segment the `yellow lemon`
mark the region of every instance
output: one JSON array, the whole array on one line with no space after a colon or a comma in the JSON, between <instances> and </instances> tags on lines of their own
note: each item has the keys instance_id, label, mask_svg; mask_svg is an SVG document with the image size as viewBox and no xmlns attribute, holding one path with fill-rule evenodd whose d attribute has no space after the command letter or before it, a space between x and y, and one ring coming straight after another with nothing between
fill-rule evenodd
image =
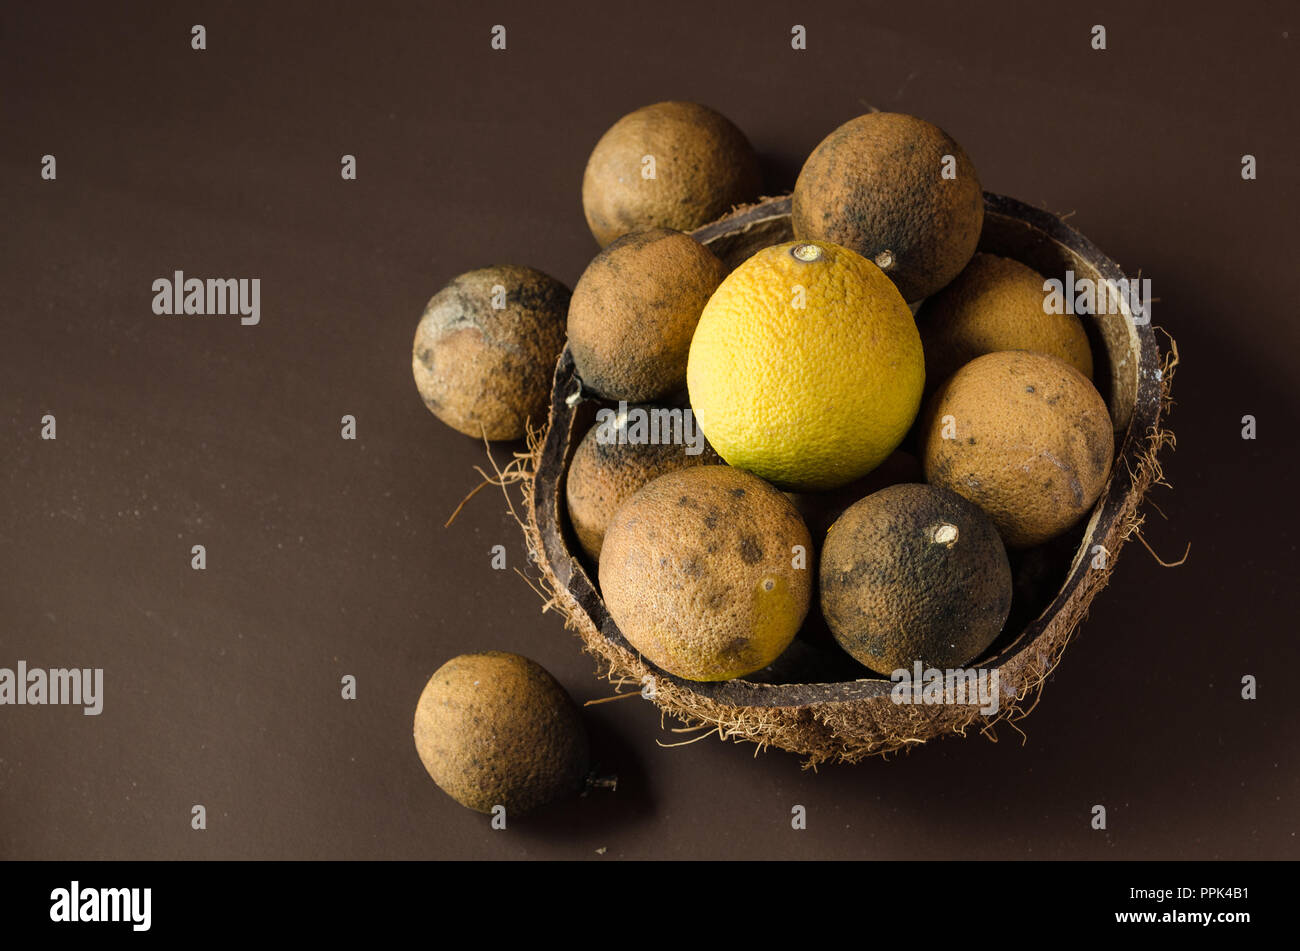
<instances>
[{"instance_id":1,"label":"yellow lemon","mask_svg":"<svg viewBox=\"0 0 1300 951\"><path fill-rule=\"evenodd\" d=\"M715 291L701 315L689 352L687 381L692 411L710 443L727 462L789 489L825 489L840 486L866 474L887 458L902 441L918 412L924 384L924 362L919 334L907 304L883 270L854 251L825 241L789 242L763 249L735 269Z\"/></svg>"}]
</instances>

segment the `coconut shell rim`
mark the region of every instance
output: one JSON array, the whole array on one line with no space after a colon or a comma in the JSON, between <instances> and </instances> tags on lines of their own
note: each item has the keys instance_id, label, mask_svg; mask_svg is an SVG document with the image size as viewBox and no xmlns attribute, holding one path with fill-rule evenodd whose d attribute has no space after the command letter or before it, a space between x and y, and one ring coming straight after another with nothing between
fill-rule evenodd
<instances>
[{"instance_id":1,"label":"coconut shell rim","mask_svg":"<svg viewBox=\"0 0 1300 951\"><path fill-rule=\"evenodd\" d=\"M997 721L1021 719L1036 703L1043 684L1101 588L1105 586L1123 543L1141 528L1141 502L1151 484L1164 483L1157 453L1174 439L1159 423L1169 406L1172 371L1177 362L1176 344L1162 357L1153 326L1128 320L1128 356L1136 355L1134 399L1109 478L1093 510L1064 582L1048 606L1005 648L968 666L1000 670L1002 696L998 712L985 714L969 704L899 705L890 700L893 682L876 676L836 683L760 684L738 679L714 684L688 681L662 671L641 657L617 629L578 554L568 548L562 525L565 474L577 433L572 431L579 402L599 397L584 391L566 346L557 363L547 426L532 435L524 480L525 528L531 556L540 569L549 607L556 606L602 664L604 676L620 687L640 689L666 713L718 736L786 749L806 756L808 765L888 753L950 733L989 732ZM1103 278L1124 279L1123 269L1055 214L985 191L985 220L1034 230L1092 266ZM790 196L758 200L692 232L706 247L718 241L778 226L789 217ZM1098 544L1106 548L1106 567L1094 569L1090 555Z\"/></svg>"}]
</instances>

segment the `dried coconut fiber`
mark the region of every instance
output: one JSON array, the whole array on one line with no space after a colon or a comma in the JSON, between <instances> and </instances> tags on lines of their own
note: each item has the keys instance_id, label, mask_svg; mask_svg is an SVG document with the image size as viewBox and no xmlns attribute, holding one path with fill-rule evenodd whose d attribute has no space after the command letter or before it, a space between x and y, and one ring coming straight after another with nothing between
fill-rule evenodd
<instances>
[{"instance_id":1,"label":"dried coconut fiber","mask_svg":"<svg viewBox=\"0 0 1300 951\"><path fill-rule=\"evenodd\" d=\"M1107 583L1122 545L1142 529L1142 500L1152 485L1165 485L1158 454L1176 440L1160 422L1171 406L1170 388L1178 350L1171 336L1163 358L1152 326L1126 313L1085 317L1097 364L1095 376L1115 425L1118 453L1110 478L1088 520L1065 577L1044 610L1019 631L1010 631L969 667L999 670L998 710L986 713L973 703L900 704L891 699L892 682L875 676L833 683L698 683L678 679L649 664L626 642L608 614L565 522L564 475L596 397L584 391L567 348L556 366L548 426L529 435L529 450L488 478L507 492L507 503L524 530L530 557L541 572L538 580L528 579L544 600L543 610L557 609L597 661L600 675L612 682L619 695L643 695L684 725L673 730L693 741L712 735L801 754L810 768L826 762L856 762L873 755L887 755L945 735L978 732L995 741L998 722L1013 726L1035 708L1047 680L1096 596ZM988 192L980 250L1015 258L1050 277L1071 268L1077 278L1121 280L1121 269L1055 215ZM788 196L740 208L693 233L732 269L761 247L791 239ZM510 488L523 491L519 508L511 499Z\"/></svg>"}]
</instances>

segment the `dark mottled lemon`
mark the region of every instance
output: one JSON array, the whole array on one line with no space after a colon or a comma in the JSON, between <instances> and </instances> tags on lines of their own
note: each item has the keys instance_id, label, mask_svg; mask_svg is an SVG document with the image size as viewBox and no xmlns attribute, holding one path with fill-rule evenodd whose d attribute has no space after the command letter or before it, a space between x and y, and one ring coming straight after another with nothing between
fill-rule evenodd
<instances>
[{"instance_id":1,"label":"dark mottled lemon","mask_svg":"<svg viewBox=\"0 0 1300 951\"><path fill-rule=\"evenodd\" d=\"M1046 312L1043 275L1016 260L978 252L958 277L926 301L916 316L925 355L927 388L934 389L968 361L988 353L1010 350L1027 350L1046 353L1066 361L1086 377L1092 378L1093 364L1089 342L1080 318L1072 314Z\"/></svg>"},{"instance_id":2,"label":"dark mottled lemon","mask_svg":"<svg viewBox=\"0 0 1300 951\"><path fill-rule=\"evenodd\" d=\"M669 673L694 681L720 681L744 676L768 666L790 645L807 613L811 595L811 538L794 505L780 492L756 476L727 466L697 466L660 476L636 493L617 511L606 532L598 569L601 591L610 614L629 643L647 659Z\"/></svg>"},{"instance_id":3,"label":"dark mottled lemon","mask_svg":"<svg viewBox=\"0 0 1300 951\"><path fill-rule=\"evenodd\" d=\"M736 205L756 199L762 185L757 156L743 133L720 113L696 103L673 101L645 106L621 118L601 137L589 158L583 178L582 197L587 223L601 247L628 232L659 227L688 231L720 217Z\"/></svg>"},{"instance_id":4,"label":"dark mottled lemon","mask_svg":"<svg viewBox=\"0 0 1300 951\"><path fill-rule=\"evenodd\" d=\"M928 405L921 429L927 482L951 489L980 506L989 516L1010 548L1031 547L1063 533L1086 515L1101 494L1109 475L1114 453L1113 428L1105 403L1090 381L1076 369L1058 358L1029 351L1004 351L981 356L963 366L938 389Z\"/></svg>"},{"instance_id":5,"label":"dark mottled lemon","mask_svg":"<svg viewBox=\"0 0 1300 951\"><path fill-rule=\"evenodd\" d=\"M537 663L516 654L490 651L457 656L435 671L420 696L414 720L414 741L421 760L436 784L465 807L488 814L498 804L513 816L582 790L589 773L589 740L577 707L561 685Z\"/></svg>"},{"instance_id":6,"label":"dark mottled lemon","mask_svg":"<svg viewBox=\"0 0 1300 951\"><path fill-rule=\"evenodd\" d=\"M860 663L884 675L920 662L925 667L954 668L978 658L999 634L1010 610L1013 587L1008 557L996 529L979 508L949 490L921 484L902 484L882 489L850 507L831 527L821 552L819 581L822 612L837 642Z\"/></svg>"},{"instance_id":7,"label":"dark mottled lemon","mask_svg":"<svg viewBox=\"0 0 1300 951\"><path fill-rule=\"evenodd\" d=\"M692 428L693 440L678 442L658 442L630 441L629 437L637 438L636 425L650 426L651 420L659 431L666 425L670 432L685 432L679 427L689 409L635 404L625 413L611 413L611 419L597 421L585 435L574 455L566 476L566 502L571 524L582 548L594 561L598 561L607 525L617 511L635 492L660 475L697 465L723 464L721 458L710 448L698 428ZM629 415L634 419L629 433Z\"/></svg>"},{"instance_id":8,"label":"dark mottled lemon","mask_svg":"<svg viewBox=\"0 0 1300 951\"><path fill-rule=\"evenodd\" d=\"M884 269L908 302L918 301L940 289L960 273L976 250L983 222L983 196L976 170L961 146L937 126L910 115L880 112L857 117L839 127L818 145L801 169L792 197L792 222L796 239L830 241L855 250Z\"/></svg>"},{"instance_id":9,"label":"dark mottled lemon","mask_svg":"<svg viewBox=\"0 0 1300 951\"><path fill-rule=\"evenodd\" d=\"M627 234L605 248L587 267L576 286L569 308L567 334L576 369L585 386L606 398L638 402L665 398L685 388L688 356L692 338L704 307L727 273L720 259L686 234L668 229L655 229Z\"/></svg>"},{"instance_id":10,"label":"dark mottled lemon","mask_svg":"<svg viewBox=\"0 0 1300 951\"><path fill-rule=\"evenodd\" d=\"M571 295L567 287L545 273L527 267L508 265L475 270L456 277L430 300L416 329L411 364L417 388L427 408L446 424L467 435L492 440L509 440L524 437L528 421L540 426L547 418L551 379L565 339L565 321Z\"/></svg>"}]
</instances>

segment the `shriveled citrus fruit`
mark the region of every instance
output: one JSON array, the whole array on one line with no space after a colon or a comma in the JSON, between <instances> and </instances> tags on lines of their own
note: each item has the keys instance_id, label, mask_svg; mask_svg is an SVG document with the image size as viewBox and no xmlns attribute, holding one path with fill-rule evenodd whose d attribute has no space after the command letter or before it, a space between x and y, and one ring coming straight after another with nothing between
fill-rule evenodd
<instances>
[{"instance_id":1,"label":"shriveled citrus fruit","mask_svg":"<svg viewBox=\"0 0 1300 951\"><path fill-rule=\"evenodd\" d=\"M585 385L606 398L635 402L665 398L684 388L689 344L703 308L727 272L721 260L688 235L669 229L661 228L625 234L600 252L588 266L575 287L568 314L567 333L576 368Z\"/></svg>"},{"instance_id":2,"label":"shriveled citrus fruit","mask_svg":"<svg viewBox=\"0 0 1300 951\"><path fill-rule=\"evenodd\" d=\"M1067 530L1089 511L1104 487L1112 464L1115 440L1105 402L1090 381L1074 368L1056 357L1028 351L1005 351L981 356L963 366L938 389L929 403L922 426L926 481L952 490L980 506L994 522L1007 546L1021 548L1036 545Z\"/></svg>"},{"instance_id":3,"label":"shriveled citrus fruit","mask_svg":"<svg viewBox=\"0 0 1300 951\"><path fill-rule=\"evenodd\" d=\"M436 784L464 807L489 814L496 805L504 806L509 814L521 814L559 798L583 791L589 771L589 741L579 710L562 686L539 664L519 655L495 650L457 656L435 671L419 697L414 722L414 739L419 757Z\"/></svg>"},{"instance_id":4,"label":"shriveled citrus fruit","mask_svg":"<svg viewBox=\"0 0 1300 951\"><path fill-rule=\"evenodd\" d=\"M962 365L987 353L1010 350L1027 350L1045 353L1066 361L1086 377L1092 378L1093 364L1089 342L1081 320L1073 314L1046 312L1043 275L1017 260L991 254L977 253L958 277L924 303L916 316L925 354L928 386L937 387Z\"/></svg>"},{"instance_id":5,"label":"shriveled citrus fruit","mask_svg":"<svg viewBox=\"0 0 1300 951\"><path fill-rule=\"evenodd\" d=\"M817 146L801 169L792 197L792 224L796 238L831 241L849 247L881 265L908 301L918 301L944 286L962 270L977 247L983 220L983 194L975 168L961 146L937 126L911 115L881 112L860 116L838 127Z\"/></svg>"},{"instance_id":6,"label":"shriveled citrus fruit","mask_svg":"<svg viewBox=\"0 0 1300 951\"><path fill-rule=\"evenodd\" d=\"M837 642L860 663L884 675L920 662L926 667L954 668L976 659L997 638L1010 610L1013 586L1007 553L995 527L977 506L947 489L921 484L900 484L883 489L850 506L829 530L820 557L820 597L822 612Z\"/></svg>"},{"instance_id":7,"label":"shriveled citrus fruit","mask_svg":"<svg viewBox=\"0 0 1300 951\"><path fill-rule=\"evenodd\" d=\"M694 681L722 681L750 674L771 664L792 642L807 612L811 596L810 535L792 503L780 492L753 475L725 466L699 466L662 475L637 492L617 511L606 532L599 565L599 582L607 610L628 642L648 660L671 674Z\"/></svg>"},{"instance_id":8,"label":"shriveled citrus fruit","mask_svg":"<svg viewBox=\"0 0 1300 951\"><path fill-rule=\"evenodd\" d=\"M571 291L555 278L529 267L507 265L479 269L455 277L429 301L417 327L412 350L412 369L417 388L427 408L446 424L467 435L492 440L509 440L524 437L529 419L537 426L545 422L549 405L550 385L556 361L564 345L566 317Z\"/></svg>"},{"instance_id":9,"label":"shriveled citrus fruit","mask_svg":"<svg viewBox=\"0 0 1300 951\"><path fill-rule=\"evenodd\" d=\"M879 268L851 250L824 241L788 242L759 251L729 274L705 306L690 347L687 376L691 405L710 443L726 461L787 489L827 489L847 483L870 472L899 445L918 412L925 377L921 342L911 313L899 292Z\"/></svg>"},{"instance_id":10,"label":"shriveled citrus fruit","mask_svg":"<svg viewBox=\"0 0 1300 951\"><path fill-rule=\"evenodd\" d=\"M660 226L687 232L724 214L735 205L756 199L762 183L757 157L743 133L725 117L710 108L691 102L661 102L635 110L615 123L598 142L588 160L582 186L583 207L591 232L602 247L626 233Z\"/></svg>"},{"instance_id":11,"label":"shriveled citrus fruit","mask_svg":"<svg viewBox=\"0 0 1300 951\"><path fill-rule=\"evenodd\" d=\"M697 429L693 429L694 442L651 442L638 440L635 431L638 413L645 414L652 422L656 413L669 420L668 427L672 429L688 410L658 406L634 405L606 420L598 419L581 441L568 468L565 482L566 502L571 524L582 548L595 561L599 559L607 525L622 504L648 482L668 472L697 465L721 464L722 460L712 450ZM630 432L628 417L634 418ZM657 431L665 424L654 423Z\"/></svg>"}]
</instances>

